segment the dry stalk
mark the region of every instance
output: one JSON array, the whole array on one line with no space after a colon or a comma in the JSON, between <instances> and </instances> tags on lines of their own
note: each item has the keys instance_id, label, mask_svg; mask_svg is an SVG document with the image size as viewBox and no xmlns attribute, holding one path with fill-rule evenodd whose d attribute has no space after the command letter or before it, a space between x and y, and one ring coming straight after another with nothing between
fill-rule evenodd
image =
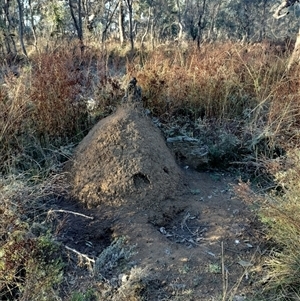
<instances>
[{"instance_id":1,"label":"dry stalk","mask_svg":"<svg viewBox=\"0 0 300 301\"><path fill-rule=\"evenodd\" d=\"M65 213L71 214L87 218L88 219L89 219L93 220L94 218L95 217L88 216L81 213L76 212L67 210L59 209L51 209L48 211L48 215L50 215L54 213L54 212Z\"/></svg>"},{"instance_id":2,"label":"dry stalk","mask_svg":"<svg viewBox=\"0 0 300 301\"><path fill-rule=\"evenodd\" d=\"M82 262L82 258L86 260L88 266L91 271L93 270L93 265L95 264L95 260L91 258L85 254L82 253L76 250L65 245L64 247L68 250L73 252L74 253L78 255L78 256L81 260Z\"/></svg>"},{"instance_id":3,"label":"dry stalk","mask_svg":"<svg viewBox=\"0 0 300 301\"><path fill-rule=\"evenodd\" d=\"M224 245L222 240L221 245L221 252L222 252L221 256L222 274L223 293L222 301L225 301L226 299L228 287L228 271L225 267L224 252Z\"/></svg>"}]
</instances>

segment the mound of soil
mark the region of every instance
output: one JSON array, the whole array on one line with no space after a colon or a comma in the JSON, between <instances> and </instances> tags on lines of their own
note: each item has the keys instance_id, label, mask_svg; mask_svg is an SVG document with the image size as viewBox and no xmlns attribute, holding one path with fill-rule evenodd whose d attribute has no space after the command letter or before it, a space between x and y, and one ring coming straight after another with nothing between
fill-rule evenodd
<instances>
[{"instance_id":1,"label":"mound of soil","mask_svg":"<svg viewBox=\"0 0 300 301\"><path fill-rule=\"evenodd\" d=\"M109 204L117 206L130 202L136 206L148 207L159 206L160 202L171 198L178 189L182 189L180 180L181 172L165 142L164 138L159 130L154 126L149 118L143 114L143 109L133 104L123 104L115 113L100 121L81 142L77 149L70 172L72 176L73 192L74 196L89 207L93 207L102 204Z\"/></svg>"},{"instance_id":2,"label":"mound of soil","mask_svg":"<svg viewBox=\"0 0 300 301\"><path fill-rule=\"evenodd\" d=\"M162 134L143 113L143 109L127 103L121 106L115 113L99 122L78 146L70 167L73 199L52 205L62 210L64 217L60 217L61 223L58 239L61 243L76 251L67 255L76 257L79 252L94 260L112 251L111 244L114 238L125 237L127 246L135 249L129 261L122 261L119 266L112 266L105 276L106 281L113 290L108 293L103 289L97 277L92 280L90 273L79 269L76 264L70 265L64 286L75 292L79 287L83 291L94 287L104 300L188 300L246 300L245 295L253 295L256 272L256 264L261 260L257 255L261 249L260 232L255 229L256 220L248 207L236 197L232 190L232 183L237 183L235 177L218 172L197 172L191 169L180 169L168 147ZM67 215L71 211L85 214L79 214Z\"/></svg>"}]
</instances>

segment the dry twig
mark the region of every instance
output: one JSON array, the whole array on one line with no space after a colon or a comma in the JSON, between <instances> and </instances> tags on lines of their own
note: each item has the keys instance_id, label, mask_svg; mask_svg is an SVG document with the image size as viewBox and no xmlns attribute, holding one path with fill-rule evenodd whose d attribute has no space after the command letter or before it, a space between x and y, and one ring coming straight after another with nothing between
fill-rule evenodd
<instances>
[{"instance_id":1,"label":"dry twig","mask_svg":"<svg viewBox=\"0 0 300 301\"><path fill-rule=\"evenodd\" d=\"M54 212L67 213L80 216L84 217L88 219L92 219L93 221L94 217L88 216L81 213L76 212L67 210L59 209L51 209L48 211L48 215L52 214Z\"/></svg>"}]
</instances>

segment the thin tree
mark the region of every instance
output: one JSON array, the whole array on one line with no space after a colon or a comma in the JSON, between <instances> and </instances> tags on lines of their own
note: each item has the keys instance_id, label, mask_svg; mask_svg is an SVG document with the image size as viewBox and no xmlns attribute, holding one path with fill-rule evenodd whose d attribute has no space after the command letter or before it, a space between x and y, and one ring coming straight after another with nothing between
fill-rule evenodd
<instances>
[{"instance_id":1,"label":"thin tree","mask_svg":"<svg viewBox=\"0 0 300 301\"><path fill-rule=\"evenodd\" d=\"M107 9L108 13L107 20L104 28L102 32L102 43L104 43L107 37L107 32L109 28L113 21L113 19L119 5L120 0L115 4L115 5L111 11L110 7Z\"/></svg>"},{"instance_id":2,"label":"thin tree","mask_svg":"<svg viewBox=\"0 0 300 301\"><path fill-rule=\"evenodd\" d=\"M28 0L29 7L30 17L31 28L34 40L34 45L37 50L37 39L36 28L34 20L34 13L32 7L32 1L30 0Z\"/></svg>"},{"instance_id":3,"label":"thin tree","mask_svg":"<svg viewBox=\"0 0 300 301\"><path fill-rule=\"evenodd\" d=\"M123 0L120 0L119 7L119 34L120 42L121 46L123 46L125 41L125 15L124 11Z\"/></svg>"},{"instance_id":4,"label":"thin tree","mask_svg":"<svg viewBox=\"0 0 300 301\"><path fill-rule=\"evenodd\" d=\"M83 37L82 18L81 0L78 0L77 3L77 19L75 15L75 11L76 5L75 6L72 2L72 0L69 0L69 4L71 16L73 20L74 24L77 34L78 40L79 38L81 52L83 53L84 49Z\"/></svg>"},{"instance_id":5,"label":"thin tree","mask_svg":"<svg viewBox=\"0 0 300 301\"><path fill-rule=\"evenodd\" d=\"M152 13L152 8L153 7L149 6L148 11L148 15L147 20L146 29L143 35L142 34L141 42L142 48L144 45L144 41L146 37L149 32L150 26L151 17ZM152 36L150 40L152 41Z\"/></svg>"},{"instance_id":6,"label":"thin tree","mask_svg":"<svg viewBox=\"0 0 300 301\"><path fill-rule=\"evenodd\" d=\"M178 12L177 11L178 25L179 29L178 36L178 41L182 41L181 40L183 36L183 30L182 17L180 5L180 1L178 0L176 0L176 4Z\"/></svg>"},{"instance_id":7,"label":"thin tree","mask_svg":"<svg viewBox=\"0 0 300 301\"><path fill-rule=\"evenodd\" d=\"M19 35L20 43L23 55L24 54L27 58L27 54L24 42L24 36L23 15L23 2L22 4L21 0L17 0L18 7L19 21Z\"/></svg>"},{"instance_id":8,"label":"thin tree","mask_svg":"<svg viewBox=\"0 0 300 301\"><path fill-rule=\"evenodd\" d=\"M198 29L197 36L197 47L200 48L200 46L202 39L202 34L203 30L205 27L204 14L206 6L206 0L203 0L201 8L199 2L197 2L198 12L198 20L197 25Z\"/></svg>"},{"instance_id":9,"label":"thin tree","mask_svg":"<svg viewBox=\"0 0 300 301\"><path fill-rule=\"evenodd\" d=\"M2 8L3 11L5 16L6 22L5 21L2 23L7 24L3 29L4 33L4 42L6 49L7 53L15 55L17 52L16 45L14 39L14 34L11 32L14 26L11 15L10 14L10 1L8 0L4 0L4 2Z\"/></svg>"},{"instance_id":10,"label":"thin tree","mask_svg":"<svg viewBox=\"0 0 300 301\"><path fill-rule=\"evenodd\" d=\"M129 16L129 32L131 48L132 52L134 49L134 42L133 25L133 5L132 7L133 0L125 0L127 5Z\"/></svg>"},{"instance_id":11,"label":"thin tree","mask_svg":"<svg viewBox=\"0 0 300 301\"><path fill-rule=\"evenodd\" d=\"M289 11L287 10L285 12L285 9L287 9L290 7L296 4L296 2L299 2L299 0L283 0L281 4L278 6L273 15L273 17L277 19L282 19L280 18L284 17L289 14ZM296 40L296 41L293 52L289 60L287 67L288 71L295 63L299 63L300 61L300 27L298 33Z\"/></svg>"}]
</instances>

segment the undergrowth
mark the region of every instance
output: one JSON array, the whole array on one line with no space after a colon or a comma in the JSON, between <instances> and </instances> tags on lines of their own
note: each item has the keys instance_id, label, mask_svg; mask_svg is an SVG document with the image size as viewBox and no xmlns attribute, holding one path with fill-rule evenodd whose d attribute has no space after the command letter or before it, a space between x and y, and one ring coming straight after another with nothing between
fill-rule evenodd
<instances>
[{"instance_id":1,"label":"undergrowth","mask_svg":"<svg viewBox=\"0 0 300 301\"><path fill-rule=\"evenodd\" d=\"M300 292L300 239L299 241L300 233L300 201L299 197L300 187L299 177L300 171L300 154L298 149L290 149L286 155L276 159L265 162L267 169L273 177L274 185L267 193L256 192L249 187L249 184L241 183L237 188L237 194L254 207L260 219L265 228L265 240L269 246L268 250L269 252L264 264L264 276L260 281L264 286L264 292L268 296L268 300L299 300Z\"/></svg>"},{"instance_id":2,"label":"undergrowth","mask_svg":"<svg viewBox=\"0 0 300 301\"><path fill-rule=\"evenodd\" d=\"M277 190L272 190L266 199L264 204L261 209L260 213L263 221L268 227L268 236L275 244L266 263L268 270L268 289L275 291L281 298L276 300L298 300L300 295L300 226L300 196L299 198L300 186L299 178L300 170L300 155L299 150L292 150L287 153L287 156L280 161L275 166L271 166L274 173L274 179L277 186Z\"/></svg>"},{"instance_id":3,"label":"undergrowth","mask_svg":"<svg viewBox=\"0 0 300 301\"><path fill-rule=\"evenodd\" d=\"M55 290L62 280L63 261L61 257L60 246L56 243L46 222L45 203L58 194L64 193L61 189L61 180L56 177L36 184L23 176L16 177L10 176L9 178L1 180L0 188L1 186L0 201L1 204L0 215L0 300L57 300L57 293Z\"/></svg>"},{"instance_id":4,"label":"undergrowth","mask_svg":"<svg viewBox=\"0 0 300 301\"><path fill-rule=\"evenodd\" d=\"M13 170L25 170L34 169L40 171L46 168L50 168L53 161L63 162L69 158L61 148L70 148L70 145L78 143L87 133L94 123L111 112L117 101L121 99L122 90L117 80L108 76L105 55L98 55L92 49L84 55L77 54L71 46L67 49L63 47L46 52L32 54L26 65L19 70L17 77L9 71L11 66L6 66L7 72L1 73L0 100L0 172L7 173ZM92 101L94 115L90 115L90 105Z\"/></svg>"},{"instance_id":5,"label":"undergrowth","mask_svg":"<svg viewBox=\"0 0 300 301\"><path fill-rule=\"evenodd\" d=\"M192 113L194 118L203 117L225 120L230 119L243 119L257 106L268 99L274 88L282 78L285 60L275 52L269 52L268 46L263 44L254 46L244 46L232 43L206 45L198 49L194 47L184 50L176 48L168 49L161 48L149 53L142 63L134 62L128 65L128 73L136 76L143 89L144 101L157 115L162 116L166 115L173 116L179 109Z\"/></svg>"}]
</instances>

